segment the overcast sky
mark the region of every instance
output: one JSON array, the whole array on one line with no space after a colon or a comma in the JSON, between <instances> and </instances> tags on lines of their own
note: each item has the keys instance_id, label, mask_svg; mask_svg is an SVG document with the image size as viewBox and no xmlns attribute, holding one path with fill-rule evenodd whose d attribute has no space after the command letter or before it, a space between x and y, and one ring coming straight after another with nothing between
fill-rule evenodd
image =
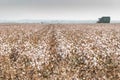
<instances>
[{"instance_id":1,"label":"overcast sky","mask_svg":"<svg viewBox=\"0 0 120 80\"><path fill-rule=\"evenodd\" d=\"M120 20L120 0L0 0L0 20L13 20L30 19L39 19L56 20L94 20L98 18L98 17L105 16L111 16L112 20Z\"/></svg>"}]
</instances>

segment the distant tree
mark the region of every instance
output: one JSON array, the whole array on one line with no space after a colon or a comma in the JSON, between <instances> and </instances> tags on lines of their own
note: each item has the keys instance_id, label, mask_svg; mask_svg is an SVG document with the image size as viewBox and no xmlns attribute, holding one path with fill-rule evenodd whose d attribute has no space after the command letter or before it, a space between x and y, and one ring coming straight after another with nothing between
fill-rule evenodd
<instances>
[{"instance_id":1,"label":"distant tree","mask_svg":"<svg viewBox=\"0 0 120 80\"><path fill-rule=\"evenodd\" d=\"M96 22L98 23L110 23L110 17L101 17L100 19L99 17L99 21Z\"/></svg>"}]
</instances>

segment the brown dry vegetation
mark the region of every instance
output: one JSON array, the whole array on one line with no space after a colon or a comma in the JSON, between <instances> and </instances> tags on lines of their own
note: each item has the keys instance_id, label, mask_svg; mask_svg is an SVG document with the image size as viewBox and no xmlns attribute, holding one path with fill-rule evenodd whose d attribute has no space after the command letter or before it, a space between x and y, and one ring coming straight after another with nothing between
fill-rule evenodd
<instances>
[{"instance_id":1,"label":"brown dry vegetation","mask_svg":"<svg viewBox=\"0 0 120 80\"><path fill-rule=\"evenodd\" d=\"M120 80L120 24L0 24L0 80Z\"/></svg>"}]
</instances>

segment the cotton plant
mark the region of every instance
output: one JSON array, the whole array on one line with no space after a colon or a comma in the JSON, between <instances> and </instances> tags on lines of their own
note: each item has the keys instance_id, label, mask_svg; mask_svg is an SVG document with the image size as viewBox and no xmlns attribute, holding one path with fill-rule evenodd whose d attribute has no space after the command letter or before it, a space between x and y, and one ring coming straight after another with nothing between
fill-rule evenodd
<instances>
[{"instance_id":1,"label":"cotton plant","mask_svg":"<svg viewBox=\"0 0 120 80\"><path fill-rule=\"evenodd\" d=\"M78 80L119 80L120 78L120 31L119 24L65 24L9 24L9 25L0 27L0 76L0 80L9 80L7 79L14 80L20 79L25 80Z\"/></svg>"}]
</instances>

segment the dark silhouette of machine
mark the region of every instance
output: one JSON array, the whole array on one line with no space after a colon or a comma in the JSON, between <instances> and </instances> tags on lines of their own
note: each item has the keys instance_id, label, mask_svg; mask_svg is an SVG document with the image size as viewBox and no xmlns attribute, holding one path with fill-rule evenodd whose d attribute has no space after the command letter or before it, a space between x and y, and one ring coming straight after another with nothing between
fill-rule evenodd
<instances>
[{"instance_id":1,"label":"dark silhouette of machine","mask_svg":"<svg viewBox=\"0 0 120 80\"><path fill-rule=\"evenodd\" d=\"M110 23L110 19L112 18L108 17L102 17L98 19L100 20L98 21L96 22L98 23Z\"/></svg>"}]
</instances>

